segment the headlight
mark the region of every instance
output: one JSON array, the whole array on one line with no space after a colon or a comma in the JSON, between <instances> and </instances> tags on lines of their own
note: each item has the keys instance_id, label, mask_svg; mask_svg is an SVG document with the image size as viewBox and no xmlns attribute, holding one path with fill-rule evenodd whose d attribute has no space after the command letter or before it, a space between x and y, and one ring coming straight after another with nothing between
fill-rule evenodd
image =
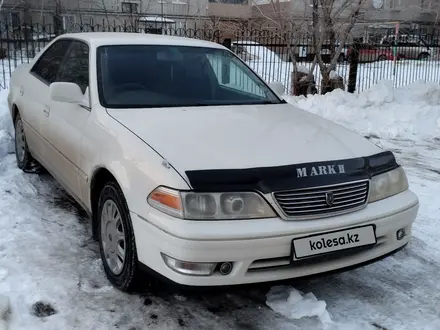
<instances>
[{"instance_id":1,"label":"headlight","mask_svg":"<svg viewBox=\"0 0 440 330\"><path fill-rule=\"evenodd\" d=\"M152 192L148 198L148 203L153 207L167 214L184 219L193 220L217 220L240 219L251 219L277 217L263 197L256 193L250 192L205 193L185 192L180 192L169 188L159 187Z\"/></svg>"},{"instance_id":2,"label":"headlight","mask_svg":"<svg viewBox=\"0 0 440 330\"><path fill-rule=\"evenodd\" d=\"M387 198L402 192L408 189L408 183L407 178L405 172L402 167L397 167L399 168L374 176L371 180L370 189L370 193L369 202L373 202Z\"/></svg>"}]
</instances>

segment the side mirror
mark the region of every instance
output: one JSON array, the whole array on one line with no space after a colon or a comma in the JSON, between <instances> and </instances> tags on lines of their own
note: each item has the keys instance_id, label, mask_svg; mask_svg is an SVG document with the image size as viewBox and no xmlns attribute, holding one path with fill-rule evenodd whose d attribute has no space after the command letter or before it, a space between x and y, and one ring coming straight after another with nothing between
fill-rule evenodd
<instances>
[{"instance_id":1,"label":"side mirror","mask_svg":"<svg viewBox=\"0 0 440 330\"><path fill-rule=\"evenodd\" d=\"M269 84L269 86L278 96L282 96L285 92L285 89L284 84L283 84L279 82L273 82Z\"/></svg>"},{"instance_id":2,"label":"side mirror","mask_svg":"<svg viewBox=\"0 0 440 330\"><path fill-rule=\"evenodd\" d=\"M71 103L86 106L88 106L88 101L86 97L82 92L80 87L77 84L68 82L57 82L50 84L50 98L54 101L66 103Z\"/></svg>"}]
</instances>

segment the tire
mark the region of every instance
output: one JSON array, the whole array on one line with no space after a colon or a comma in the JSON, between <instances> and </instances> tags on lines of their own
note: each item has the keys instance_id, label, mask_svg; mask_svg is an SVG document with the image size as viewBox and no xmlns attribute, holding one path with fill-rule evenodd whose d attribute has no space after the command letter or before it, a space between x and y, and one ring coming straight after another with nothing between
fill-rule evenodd
<instances>
[{"instance_id":1,"label":"tire","mask_svg":"<svg viewBox=\"0 0 440 330\"><path fill-rule=\"evenodd\" d=\"M387 60L387 56L382 54L382 56L381 54L378 58L378 61L386 61Z\"/></svg>"},{"instance_id":2,"label":"tire","mask_svg":"<svg viewBox=\"0 0 440 330\"><path fill-rule=\"evenodd\" d=\"M34 161L32 156L30 153L26 139L22 120L19 113L17 114L14 125L15 129L15 150L17 165L18 168L25 172L30 172L33 168L33 163Z\"/></svg>"},{"instance_id":3,"label":"tire","mask_svg":"<svg viewBox=\"0 0 440 330\"><path fill-rule=\"evenodd\" d=\"M135 237L127 204L121 189L116 182L108 182L101 191L98 203L97 211L98 227L98 238L101 257L106 275L111 284L121 291L128 292L134 291L137 286L140 271L138 265L137 252L135 242ZM124 258L121 262L122 257L115 252L124 250ZM104 209L105 208L112 209L112 214Z\"/></svg>"},{"instance_id":4,"label":"tire","mask_svg":"<svg viewBox=\"0 0 440 330\"><path fill-rule=\"evenodd\" d=\"M421 53L419 54L417 59L420 60L425 60L430 58L430 54L428 53Z\"/></svg>"}]
</instances>

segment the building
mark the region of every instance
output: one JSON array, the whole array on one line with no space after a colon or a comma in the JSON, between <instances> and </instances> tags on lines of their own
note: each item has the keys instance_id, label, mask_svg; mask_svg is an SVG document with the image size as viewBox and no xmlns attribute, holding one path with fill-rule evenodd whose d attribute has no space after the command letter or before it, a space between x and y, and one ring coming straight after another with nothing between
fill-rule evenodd
<instances>
[{"instance_id":1,"label":"building","mask_svg":"<svg viewBox=\"0 0 440 330\"><path fill-rule=\"evenodd\" d=\"M252 5L251 0L4 0L0 22L11 27L17 27L23 23L32 24L50 25L54 24L62 27L63 31L71 31L87 25L94 26L115 26L119 28L126 26L135 26L140 29L147 28L186 28L204 24L208 21L213 25L219 20L246 20L251 18Z\"/></svg>"},{"instance_id":2,"label":"building","mask_svg":"<svg viewBox=\"0 0 440 330\"><path fill-rule=\"evenodd\" d=\"M440 12L440 0L365 0L358 15L355 30L361 30L366 28L382 30L395 28L397 22L403 27L415 30L421 29L424 30L431 28L438 23L438 19ZM312 9L313 0L256 0L253 10L253 17L270 24L270 20L264 19L267 16L273 19L281 15L288 18L288 20L304 20L307 25L311 26ZM336 16L342 20L353 11L350 4ZM334 8L340 8L343 3L348 3L344 0L335 0ZM353 0L352 4L356 1Z\"/></svg>"}]
</instances>

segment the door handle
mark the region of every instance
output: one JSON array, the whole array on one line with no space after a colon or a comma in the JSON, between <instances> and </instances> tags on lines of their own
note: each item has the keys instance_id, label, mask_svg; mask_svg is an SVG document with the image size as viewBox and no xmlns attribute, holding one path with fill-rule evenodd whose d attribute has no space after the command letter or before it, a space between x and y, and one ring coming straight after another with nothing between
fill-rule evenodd
<instances>
[{"instance_id":1,"label":"door handle","mask_svg":"<svg viewBox=\"0 0 440 330\"><path fill-rule=\"evenodd\" d=\"M47 106L45 106L43 110L43 114L44 113L46 117L48 117L50 113L50 108Z\"/></svg>"}]
</instances>

